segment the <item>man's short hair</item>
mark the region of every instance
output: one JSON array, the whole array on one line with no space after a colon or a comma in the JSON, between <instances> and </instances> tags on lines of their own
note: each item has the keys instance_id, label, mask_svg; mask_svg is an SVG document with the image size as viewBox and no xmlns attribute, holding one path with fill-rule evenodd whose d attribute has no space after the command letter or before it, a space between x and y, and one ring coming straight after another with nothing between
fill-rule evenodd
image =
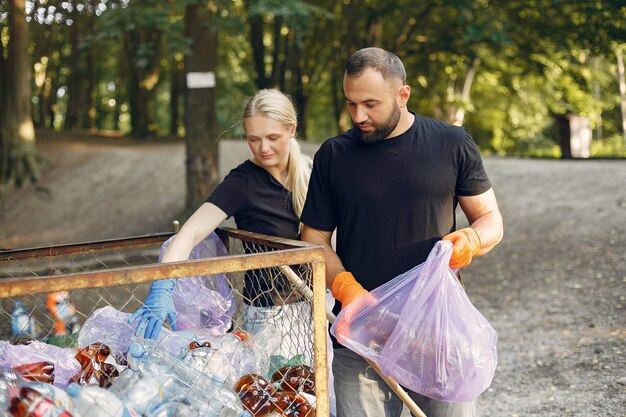
<instances>
[{"instance_id":1,"label":"man's short hair","mask_svg":"<svg viewBox=\"0 0 626 417\"><path fill-rule=\"evenodd\" d=\"M406 74L404 66L401 60L394 54L383 49L375 47L369 47L358 50L349 57L345 65L345 74L352 77L357 77L370 68L380 72L384 80L397 79L401 81L403 85L406 84Z\"/></svg>"}]
</instances>

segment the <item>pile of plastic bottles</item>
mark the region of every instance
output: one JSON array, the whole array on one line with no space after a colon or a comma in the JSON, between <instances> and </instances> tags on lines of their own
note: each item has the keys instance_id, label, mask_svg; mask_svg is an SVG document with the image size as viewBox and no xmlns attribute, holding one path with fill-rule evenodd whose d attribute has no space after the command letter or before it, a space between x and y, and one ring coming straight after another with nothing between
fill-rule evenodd
<instances>
[{"instance_id":1,"label":"pile of plastic bottles","mask_svg":"<svg viewBox=\"0 0 626 417\"><path fill-rule=\"evenodd\" d=\"M255 336L240 332L211 336L187 331L180 334L164 330L163 337L156 341L136 337L126 322L127 315L110 309L103 312L110 320L105 327L87 321L78 339L80 348L59 347L36 341L23 340L17 346L0 340L0 417L119 417L134 416L157 417L183 416L248 417L283 416L302 417L314 415L315 403L314 371L296 357L289 360L271 354L279 342L270 327ZM98 334L100 341L93 341Z\"/></svg>"}]
</instances>

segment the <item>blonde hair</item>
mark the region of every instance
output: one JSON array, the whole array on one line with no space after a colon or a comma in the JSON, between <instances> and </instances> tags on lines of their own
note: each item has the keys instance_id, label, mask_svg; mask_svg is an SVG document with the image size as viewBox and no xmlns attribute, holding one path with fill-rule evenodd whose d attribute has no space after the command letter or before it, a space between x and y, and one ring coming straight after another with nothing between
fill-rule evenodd
<instances>
[{"instance_id":1,"label":"blonde hair","mask_svg":"<svg viewBox=\"0 0 626 417\"><path fill-rule=\"evenodd\" d=\"M245 103L242 119L244 120L258 115L262 115L278 122L288 128L292 128L295 133L297 126L297 116L295 108L291 100L288 96L276 89L261 89ZM292 195L292 202L294 211L299 218L302 212L306 198L311 171L312 161L308 156L302 154L300 146L295 136L290 139L287 183L287 187Z\"/></svg>"}]
</instances>

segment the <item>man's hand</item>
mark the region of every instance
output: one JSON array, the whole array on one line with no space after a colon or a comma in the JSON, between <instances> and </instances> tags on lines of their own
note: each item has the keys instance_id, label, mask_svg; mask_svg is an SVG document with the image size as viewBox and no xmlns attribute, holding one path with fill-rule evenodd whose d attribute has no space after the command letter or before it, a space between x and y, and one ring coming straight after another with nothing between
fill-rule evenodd
<instances>
[{"instance_id":1,"label":"man's hand","mask_svg":"<svg viewBox=\"0 0 626 417\"><path fill-rule=\"evenodd\" d=\"M453 249L449 265L452 268L462 268L468 265L472 262L473 256L479 252L481 248L481 243L480 238L477 233L473 228L467 227L444 236L442 239L447 240L453 243Z\"/></svg>"},{"instance_id":2,"label":"man's hand","mask_svg":"<svg viewBox=\"0 0 626 417\"><path fill-rule=\"evenodd\" d=\"M355 279L352 273L345 271L343 271L336 276L333 281L331 290L334 298L340 301L343 309L353 301L363 295L369 293Z\"/></svg>"},{"instance_id":3,"label":"man's hand","mask_svg":"<svg viewBox=\"0 0 626 417\"><path fill-rule=\"evenodd\" d=\"M153 281L151 289L142 307L138 310L129 318L128 322L131 323L138 319L136 330L136 335L141 336L142 331L144 337L150 339L156 339L164 323L166 318L169 319L172 330L176 331L176 313L172 297L172 293L176 279L167 279L165 280Z\"/></svg>"},{"instance_id":4,"label":"man's hand","mask_svg":"<svg viewBox=\"0 0 626 417\"><path fill-rule=\"evenodd\" d=\"M376 301L367 290L366 290L357 282L352 273L345 271L338 274L333 281L331 290L334 298L340 301L342 308L342 317L335 327L336 336L339 342L343 344L344 338L350 338L350 333L351 319L358 312L367 306L372 304Z\"/></svg>"}]
</instances>

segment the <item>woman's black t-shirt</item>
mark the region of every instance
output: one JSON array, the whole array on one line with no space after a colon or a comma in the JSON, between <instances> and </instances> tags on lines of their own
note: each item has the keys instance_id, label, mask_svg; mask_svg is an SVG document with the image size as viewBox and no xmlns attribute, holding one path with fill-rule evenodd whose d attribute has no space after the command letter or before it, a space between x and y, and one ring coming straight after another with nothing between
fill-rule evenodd
<instances>
[{"instance_id":1,"label":"woman's black t-shirt","mask_svg":"<svg viewBox=\"0 0 626 417\"><path fill-rule=\"evenodd\" d=\"M293 209L291 193L266 170L247 160L232 170L216 188L207 201L217 206L229 216L233 216L237 227L242 230L290 239L299 239L299 220ZM274 305L271 290L276 288L281 283L272 274L277 275L275 270L253 270L246 273L244 292L247 302L257 306L269 306ZM247 253L251 253L255 250L249 245L244 245L244 249ZM271 250L268 248L258 248L262 250Z\"/></svg>"}]
</instances>

